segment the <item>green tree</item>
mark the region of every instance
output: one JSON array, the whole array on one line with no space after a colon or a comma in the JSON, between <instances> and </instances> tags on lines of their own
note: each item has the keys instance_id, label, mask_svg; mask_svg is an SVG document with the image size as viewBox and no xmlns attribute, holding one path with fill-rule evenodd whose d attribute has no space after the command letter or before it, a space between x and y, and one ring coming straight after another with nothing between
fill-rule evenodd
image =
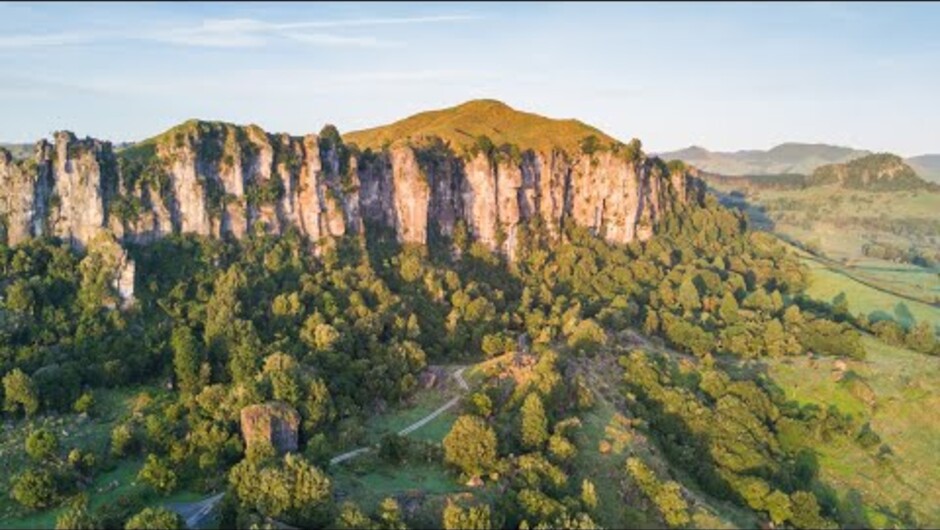
<instances>
[{"instance_id":1,"label":"green tree","mask_svg":"<svg viewBox=\"0 0 940 530\"><path fill-rule=\"evenodd\" d=\"M581 495L582 504L589 510L593 510L597 508L598 502L594 484L588 479L582 480Z\"/></svg>"},{"instance_id":2,"label":"green tree","mask_svg":"<svg viewBox=\"0 0 940 530\"><path fill-rule=\"evenodd\" d=\"M494 468L497 461L497 440L495 432L486 423L483 419L473 415L461 415L456 421L450 431L443 440L445 462L456 466L464 473L471 476L478 476Z\"/></svg>"},{"instance_id":3,"label":"green tree","mask_svg":"<svg viewBox=\"0 0 940 530\"><path fill-rule=\"evenodd\" d=\"M229 474L229 481L242 505L270 517L281 519L293 524L318 527L327 525L332 519L332 484L328 476L300 456L289 452L279 461L271 462L264 458L246 459L232 468Z\"/></svg>"},{"instance_id":4,"label":"green tree","mask_svg":"<svg viewBox=\"0 0 940 530\"><path fill-rule=\"evenodd\" d=\"M933 325L926 320L921 322L910 330L906 338L906 343L909 348L919 352L928 354L932 353L935 348L937 343L936 336L933 329Z\"/></svg>"},{"instance_id":5,"label":"green tree","mask_svg":"<svg viewBox=\"0 0 940 530\"><path fill-rule=\"evenodd\" d=\"M99 519L89 512L87 506L87 496L83 493L76 502L74 502L60 513L56 519L55 530L97 530L103 527Z\"/></svg>"},{"instance_id":6,"label":"green tree","mask_svg":"<svg viewBox=\"0 0 940 530\"><path fill-rule=\"evenodd\" d=\"M45 469L30 469L13 478L11 494L14 499L23 506L32 510L46 508L52 505L57 495L56 482L51 472Z\"/></svg>"},{"instance_id":7,"label":"green tree","mask_svg":"<svg viewBox=\"0 0 940 530\"><path fill-rule=\"evenodd\" d=\"M177 485L177 477L175 472L169 467L165 461L153 454L148 454L144 465L140 470L138 474L138 479L148 484L161 493L167 494L173 491Z\"/></svg>"},{"instance_id":8,"label":"green tree","mask_svg":"<svg viewBox=\"0 0 940 530\"><path fill-rule=\"evenodd\" d=\"M407 526L404 522L399 504L394 498L386 497L380 504L378 512L378 529L383 530L406 530Z\"/></svg>"},{"instance_id":9,"label":"green tree","mask_svg":"<svg viewBox=\"0 0 940 530\"><path fill-rule=\"evenodd\" d=\"M686 313L692 313L702 308L702 304L700 299L700 295L697 288L691 278L686 278L680 285L678 293L678 301Z\"/></svg>"},{"instance_id":10,"label":"green tree","mask_svg":"<svg viewBox=\"0 0 940 530\"><path fill-rule=\"evenodd\" d=\"M537 393L533 392L527 395L521 408L521 438L523 446L530 449L540 449L545 443L548 438L548 421L542 401L540 397Z\"/></svg>"},{"instance_id":11,"label":"green tree","mask_svg":"<svg viewBox=\"0 0 940 530\"><path fill-rule=\"evenodd\" d=\"M483 504L464 508L449 499L443 511L443 523L442 525L445 530L490 530L493 528L490 507L489 505Z\"/></svg>"},{"instance_id":12,"label":"green tree","mask_svg":"<svg viewBox=\"0 0 940 530\"><path fill-rule=\"evenodd\" d=\"M765 498L764 502L771 519L776 525L780 525L791 518L792 514L791 503L790 498L783 492L779 490L775 490Z\"/></svg>"},{"instance_id":13,"label":"green tree","mask_svg":"<svg viewBox=\"0 0 940 530\"><path fill-rule=\"evenodd\" d=\"M39 399L34 385L31 378L18 368L15 368L8 373L3 377L4 397L4 408L7 412L15 413L22 408L22 409L27 416L31 416L37 412L39 408Z\"/></svg>"},{"instance_id":14,"label":"green tree","mask_svg":"<svg viewBox=\"0 0 940 530\"><path fill-rule=\"evenodd\" d=\"M812 493L804 491L796 491L790 495L791 505L791 513L790 521L796 528L805 529L827 529L837 527L832 522L827 520L820 515L820 507L815 496Z\"/></svg>"},{"instance_id":15,"label":"green tree","mask_svg":"<svg viewBox=\"0 0 940 530\"><path fill-rule=\"evenodd\" d=\"M190 396L196 394L205 383L209 382L199 377L204 359L204 355L198 342L190 327L183 324L174 328L171 338L171 346L173 353L173 362L177 383L182 393Z\"/></svg>"},{"instance_id":16,"label":"green tree","mask_svg":"<svg viewBox=\"0 0 940 530\"><path fill-rule=\"evenodd\" d=\"M74 411L80 414L91 414L95 405L94 395L90 392L85 392L76 400L73 406Z\"/></svg>"},{"instance_id":17,"label":"green tree","mask_svg":"<svg viewBox=\"0 0 940 530\"><path fill-rule=\"evenodd\" d=\"M59 442L55 434L45 429L39 429L28 434L25 444L27 454L35 461L42 461L51 459L55 457L59 447Z\"/></svg>"},{"instance_id":18,"label":"green tree","mask_svg":"<svg viewBox=\"0 0 940 530\"><path fill-rule=\"evenodd\" d=\"M163 507L151 508L148 507L139 512L128 519L125 525L125 530L181 530L187 527L181 516Z\"/></svg>"},{"instance_id":19,"label":"green tree","mask_svg":"<svg viewBox=\"0 0 940 530\"><path fill-rule=\"evenodd\" d=\"M731 325L739 321L740 317L739 313L740 309L735 296L730 292L725 292L722 298L721 304L719 307L719 315L724 323L727 325Z\"/></svg>"},{"instance_id":20,"label":"green tree","mask_svg":"<svg viewBox=\"0 0 940 530\"><path fill-rule=\"evenodd\" d=\"M354 502L346 501L341 506L336 520L334 526L341 530L375 530L377 526Z\"/></svg>"}]
</instances>

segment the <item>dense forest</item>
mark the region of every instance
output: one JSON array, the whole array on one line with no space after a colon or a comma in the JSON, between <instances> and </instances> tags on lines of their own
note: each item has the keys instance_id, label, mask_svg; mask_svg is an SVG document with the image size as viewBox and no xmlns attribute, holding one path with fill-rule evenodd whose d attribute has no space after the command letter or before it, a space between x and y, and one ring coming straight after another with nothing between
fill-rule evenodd
<instances>
[{"instance_id":1,"label":"dense forest","mask_svg":"<svg viewBox=\"0 0 940 530\"><path fill-rule=\"evenodd\" d=\"M598 499L591 479L576 480L572 435L579 427L579 412L593 407L594 389L571 371L581 362L609 355L618 332L634 329L664 340L684 361L637 352L621 357L621 391L634 415L646 421L672 463L686 469L700 489L775 523L800 528L834 527L845 516L818 475L807 440L840 437L877 447L879 435L836 410L789 404L769 382L724 369L724 360L813 355L865 358L861 329L924 352L939 352L933 331L858 321L836 307L814 303L803 295L807 271L770 235L749 230L743 214L723 208L710 196L703 205L682 206L659 223L651 240L615 246L570 223L555 242L538 220L518 227L519 255L512 263L472 239L465 225L428 247L402 245L378 227L316 250L296 231L274 237L260 230L241 240L178 235L126 248L137 266L136 302L122 309L110 275L118 244L111 239L80 253L57 239L35 239L13 247L1 247L0 369L5 417L12 422L51 414L93 413L99 390L147 384L171 390L165 398L139 401L99 449L82 451L62 444L53 431L34 429L25 441L30 464L9 477L9 492L25 511L68 505L56 525L65 528L180 526L183 522L168 510L145 507L140 499L90 508L84 484L123 458L144 459L138 479L163 494L181 489L227 492L221 507L223 526L246 528L275 520L302 527L405 528L407 519L392 498L374 511L334 497L329 457L360 442L364 418L413 394L428 364L472 362L498 357L525 344L537 360L527 381L488 378L461 405L461 415L440 447L416 445L393 435L382 441L381 458L394 462L420 457L443 462L457 479L484 482L477 496L442 508L439 519L425 523L450 528L594 528ZM300 416L298 451L281 454L265 444L247 448L239 429L239 414L246 406L273 401L289 404ZM675 482L659 476L641 459L631 458L620 472L635 481L668 527L687 525L690 509Z\"/></svg>"}]
</instances>

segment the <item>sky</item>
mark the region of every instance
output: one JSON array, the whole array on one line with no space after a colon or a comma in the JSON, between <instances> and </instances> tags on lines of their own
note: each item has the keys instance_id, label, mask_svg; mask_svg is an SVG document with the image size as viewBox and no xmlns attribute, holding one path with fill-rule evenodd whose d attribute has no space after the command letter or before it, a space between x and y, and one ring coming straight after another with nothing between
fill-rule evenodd
<instances>
[{"instance_id":1,"label":"sky","mask_svg":"<svg viewBox=\"0 0 940 530\"><path fill-rule=\"evenodd\" d=\"M227 3L0 3L0 142L31 142L62 129L114 141L139 141L192 118L257 124L270 131L300 134L319 131L326 122L348 131L389 123L420 111L446 107L477 98L497 98L518 109L558 118L577 118L621 139L641 138L646 151L659 152L695 145L715 150L765 149L786 141L829 143L911 156L940 151L940 3L716 3L712 4L456 3Z\"/></svg>"}]
</instances>

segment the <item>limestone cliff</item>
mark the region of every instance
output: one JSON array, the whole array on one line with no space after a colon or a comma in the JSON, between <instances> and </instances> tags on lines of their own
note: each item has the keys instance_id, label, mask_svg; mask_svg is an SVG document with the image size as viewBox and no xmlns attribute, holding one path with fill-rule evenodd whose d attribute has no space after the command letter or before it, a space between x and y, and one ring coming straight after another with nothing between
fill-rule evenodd
<instances>
[{"instance_id":1,"label":"limestone cliff","mask_svg":"<svg viewBox=\"0 0 940 530\"><path fill-rule=\"evenodd\" d=\"M57 132L53 144L40 140L32 160L17 161L0 149L0 214L6 239L11 245L38 235L58 236L81 248L104 230L125 241L144 242L174 233L241 238L255 229L279 234L294 228L313 242L384 227L404 243L426 244L438 237L450 237L461 222L475 240L513 259L519 225L540 216L550 236L558 236L565 222L580 225L611 242L622 243L649 238L658 219L682 203L701 201L703 187L686 169L669 170L659 159L645 157L638 148L614 141L584 149L570 145L579 122L563 121L567 142L553 146L551 141L479 147L434 136L411 136L379 146L347 146L334 128L328 127L323 134L300 137L267 133L256 126L241 127L223 123L191 121L115 154L109 143ZM515 125L520 138L536 138Z\"/></svg>"}]
</instances>

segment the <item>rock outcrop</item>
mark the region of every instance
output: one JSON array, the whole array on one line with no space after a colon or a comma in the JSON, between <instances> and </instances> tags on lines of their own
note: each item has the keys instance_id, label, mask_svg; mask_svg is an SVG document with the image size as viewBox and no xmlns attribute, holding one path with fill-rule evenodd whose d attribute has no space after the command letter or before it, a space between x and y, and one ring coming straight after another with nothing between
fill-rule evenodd
<instances>
[{"instance_id":1,"label":"rock outcrop","mask_svg":"<svg viewBox=\"0 0 940 530\"><path fill-rule=\"evenodd\" d=\"M435 138L397 142L380 150L358 153L345 146L337 135L296 137L267 133L255 126L240 127L222 123L190 121L147 141L114 153L109 143L57 132L53 144L38 142L32 160L17 161L0 149L0 217L8 244L43 235L59 236L81 249L101 231L108 231L124 242L145 242L174 233L241 238L255 230L278 234L294 229L314 243L375 228L388 229L401 243L426 244L439 237L450 237L461 222L473 239L513 260L516 254L518 226L540 216L550 237L557 237L566 221L584 227L613 244L649 239L659 218L683 204L702 200L703 186L687 169L670 170L662 162L621 145L585 152L559 149L466 151Z\"/></svg>"},{"instance_id":2,"label":"rock outcrop","mask_svg":"<svg viewBox=\"0 0 940 530\"><path fill-rule=\"evenodd\" d=\"M242 433L247 449L259 443L269 443L278 453L289 452L296 452L298 447L298 436L300 421L300 416L296 409L285 403L279 402L271 402L263 404L251 405L242 409L240 413L240 421Z\"/></svg>"}]
</instances>

